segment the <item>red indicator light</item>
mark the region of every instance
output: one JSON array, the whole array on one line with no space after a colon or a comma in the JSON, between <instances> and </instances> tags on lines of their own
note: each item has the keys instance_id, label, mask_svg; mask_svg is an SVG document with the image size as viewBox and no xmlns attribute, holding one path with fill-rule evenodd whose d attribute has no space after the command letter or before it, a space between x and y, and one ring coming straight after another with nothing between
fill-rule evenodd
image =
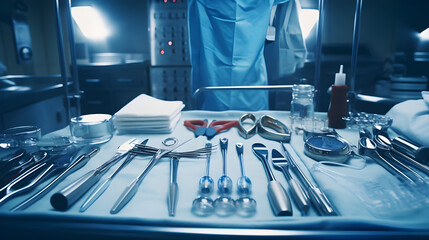
<instances>
[{"instance_id":1,"label":"red indicator light","mask_svg":"<svg viewBox=\"0 0 429 240\"><path fill-rule=\"evenodd\" d=\"M168 0L164 0L164 3L167 3Z\"/></svg>"},{"instance_id":2,"label":"red indicator light","mask_svg":"<svg viewBox=\"0 0 429 240\"><path fill-rule=\"evenodd\" d=\"M162 55L165 53L164 49L161 49L160 52L161 56Z\"/></svg>"},{"instance_id":3,"label":"red indicator light","mask_svg":"<svg viewBox=\"0 0 429 240\"><path fill-rule=\"evenodd\" d=\"M172 41L168 41L168 45L171 46L173 45L173 42Z\"/></svg>"}]
</instances>

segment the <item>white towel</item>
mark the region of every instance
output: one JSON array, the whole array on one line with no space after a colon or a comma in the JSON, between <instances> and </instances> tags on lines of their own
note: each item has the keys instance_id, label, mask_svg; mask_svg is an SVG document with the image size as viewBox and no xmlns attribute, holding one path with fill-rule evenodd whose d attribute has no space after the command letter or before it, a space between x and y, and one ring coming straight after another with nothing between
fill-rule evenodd
<instances>
[{"instance_id":1,"label":"white towel","mask_svg":"<svg viewBox=\"0 0 429 240\"><path fill-rule=\"evenodd\" d=\"M168 101L160 100L144 94L141 94L117 112L114 116L113 121L116 128L120 134L125 133L168 133L172 132L175 126L180 119L181 111L185 106L182 101Z\"/></svg>"},{"instance_id":2,"label":"white towel","mask_svg":"<svg viewBox=\"0 0 429 240\"><path fill-rule=\"evenodd\" d=\"M417 100L408 100L400 103L392 107L386 115L391 117L393 119L392 128L394 130L412 141L425 146L429 146L429 92L422 91L422 95L423 99Z\"/></svg>"},{"instance_id":3,"label":"white towel","mask_svg":"<svg viewBox=\"0 0 429 240\"><path fill-rule=\"evenodd\" d=\"M149 96L145 94L141 94L134 99L126 105L115 114L115 117L119 119L125 119L129 118L136 119L140 118L156 120L161 120L170 119L173 117L185 107L182 101L166 101L162 100Z\"/></svg>"}]
</instances>

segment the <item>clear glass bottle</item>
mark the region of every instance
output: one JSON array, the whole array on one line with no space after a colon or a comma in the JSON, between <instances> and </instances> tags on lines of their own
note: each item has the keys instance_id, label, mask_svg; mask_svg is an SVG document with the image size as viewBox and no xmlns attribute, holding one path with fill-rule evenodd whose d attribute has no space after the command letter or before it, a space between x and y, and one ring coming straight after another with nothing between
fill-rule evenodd
<instances>
[{"instance_id":1,"label":"clear glass bottle","mask_svg":"<svg viewBox=\"0 0 429 240\"><path fill-rule=\"evenodd\" d=\"M291 107L291 119L292 129L298 133L302 132L303 128L304 119L310 118L314 118L314 86L306 84L298 84L300 85L295 84L292 89L293 90L292 94Z\"/></svg>"},{"instance_id":2,"label":"clear glass bottle","mask_svg":"<svg viewBox=\"0 0 429 240\"><path fill-rule=\"evenodd\" d=\"M295 84L293 87L291 106L291 117L312 118L314 117L314 99L313 101L314 93L314 86L305 84L301 84L297 85Z\"/></svg>"}]
</instances>

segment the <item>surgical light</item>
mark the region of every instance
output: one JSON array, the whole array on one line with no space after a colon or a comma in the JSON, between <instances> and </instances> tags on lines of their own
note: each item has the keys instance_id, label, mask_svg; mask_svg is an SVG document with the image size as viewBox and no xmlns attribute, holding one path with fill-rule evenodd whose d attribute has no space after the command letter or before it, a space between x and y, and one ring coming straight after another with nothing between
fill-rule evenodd
<instances>
[{"instance_id":1,"label":"surgical light","mask_svg":"<svg viewBox=\"0 0 429 240\"><path fill-rule=\"evenodd\" d=\"M307 37L317 21L318 21L319 15L319 11L315 9L301 9L299 16L300 25L301 25L302 32L304 39L307 38Z\"/></svg>"},{"instance_id":2,"label":"surgical light","mask_svg":"<svg viewBox=\"0 0 429 240\"><path fill-rule=\"evenodd\" d=\"M99 11L91 6L80 6L76 7L72 7L71 12L74 20L77 24L79 28L82 32L84 36L90 39L97 40L101 40L105 38L110 35L110 31L105 22L105 21Z\"/></svg>"},{"instance_id":3,"label":"surgical light","mask_svg":"<svg viewBox=\"0 0 429 240\"><path fill-rule=\"evenodd\" d=\"M427 30L422 31L419 35L420 39L425 40L429 40L429 28L425 29Z\"/></svg>"}]
</instances>

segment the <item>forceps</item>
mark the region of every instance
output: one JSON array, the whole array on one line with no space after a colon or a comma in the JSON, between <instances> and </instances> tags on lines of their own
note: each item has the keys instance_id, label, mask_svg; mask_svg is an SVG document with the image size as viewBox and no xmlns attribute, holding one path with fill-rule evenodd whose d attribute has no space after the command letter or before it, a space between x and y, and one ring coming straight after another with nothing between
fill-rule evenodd
<instances>
[{"instance_id":1,"label":"forceps","mask_svg":"<svg viewBox=\"0 0 429 240\"><path fill-rule=\"evenodd\" d=\"M191 138L178 145L173 144L170 148L164 149L160 148L156 153L151 159L142 172L127 186L110 211L111 214L116 214L133 198L137 191L140 185L145 177L149 172L163 156L190 141L194 139ZM164 142L170 141L174 141L173 138L167 138Z\"/></svg>"},{"instance_id":2,"label":"forceps","mask_svg":"<svg viewBox=\"0 0 429 240\"><path fill-rule=\"evenodd\" d=\"M1 200L0 198L0 205L4 204L8 200L14 196L22 194L34 188L40 182L48 176L58 170L65 168L71 164L73 156L77 153L80 148L74 148L64 155L50 161L43 162L34 166L2 188L0 191ZM40 170L42 171L35 179L23 187L19 187L20 182L27 180L31 176ZM18 187L17 189L13 190L16 187Z\"/></svg>"},{"instance_id":3,"label":"forceps","mask_svg":"<svg viewBox=\"0 0 429 240\"><path fill-rule=\"evenodd\" d=\"M89 160L89 159L99 151L99 147L95 147L86 153L81 155L65 170L58 176L42 189L32 196L23 202L12 209L11 211L14 211L23 210L31 205L43 197L61 181L65 178L70 174L78 169L82 168Z\"/></svg>"},{"instance_id":4,"label":"forceps","mask_svg":"<svg viewBox=\"0 0 429 240\"><path fill-rule=\"evenodd\" d=\"M90 195L85 201L82 205L80 209L80 213L85 211L101 196L110 185L111 182L114 177L126 166L135 158L136 154L130 151L127 157L119 167L104 181L97 186ZM147 139L140 143L142 145L146 145L149 139Z\"/></svg>"}]
</instances>

